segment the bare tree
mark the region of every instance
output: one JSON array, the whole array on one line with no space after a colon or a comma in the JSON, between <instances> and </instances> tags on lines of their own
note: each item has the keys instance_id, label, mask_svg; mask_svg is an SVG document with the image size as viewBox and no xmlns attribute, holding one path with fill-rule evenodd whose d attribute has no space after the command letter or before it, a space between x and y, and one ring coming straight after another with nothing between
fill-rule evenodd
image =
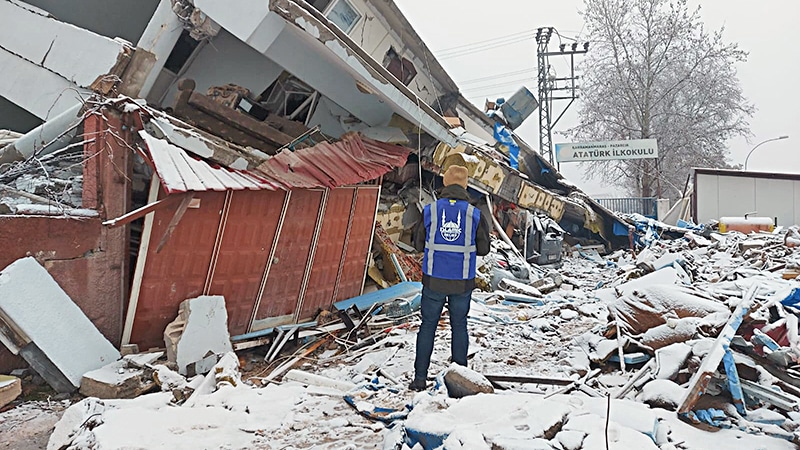
<instances>
[{"instance_id":1,"label":"bare tree","mask_svg":"<svg viewBox=\"0 0 800 450\"><path fill-rule=\"evenodd\" d=\"M749 134L748 117L752 116L754 107L743 97L734 64L745 62L748 55L734 43L726 43L722 37L723 29L708 34L700 18L698 9L690 11L685 0L584 0L585 9L582 13L590 35L591 47L585 61L579 124L567 132L573 139L583 141L656 138L659 146L659 159L585 163L586 176L601 178L627 190L630 195L646 197L658 195L674 198L678 196L691 167L726 167L727 141L736 136Z\"/></svg>"}]
</instances>

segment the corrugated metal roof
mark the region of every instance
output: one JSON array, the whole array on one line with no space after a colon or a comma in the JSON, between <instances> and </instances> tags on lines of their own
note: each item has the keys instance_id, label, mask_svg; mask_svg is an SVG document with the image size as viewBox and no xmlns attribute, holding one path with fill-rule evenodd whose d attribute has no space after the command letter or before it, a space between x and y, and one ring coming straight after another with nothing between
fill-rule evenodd
<instances>
[{"instance_id":1,"label":"corrugated metal roof","mask_svg":"<svg viewBox=\"0 0 800 450\"><path fill-rule=\"evenodd\" d=\"M188 154L182 149L165 140L156 138L143 130L138 132L146 144L154 166L164 189L169 194L193 191L258 190L276 190L282 187L250 171L235 170L217 166L213 166Z\"/></svg>"},{"instance_id":2,"label":"corrugated metal roof","mask_svg":"<svg viewBox=\"0 0 800 450\"><path fill-rule=\"evenodd\" d=\"M271 157L253 171L236 170L212 165L191 156L184 150L162 139L156 138L144 131L140 131L165 190L169 194L191 191L258 190L266 190L327 187L331 188L375 179L396 167L404 165L411 149L396 145L378 142L353 133L344 135L339 142L331 143L324 142L308 148L291 151L287 149Z\"/></svg>"}]
</instances>

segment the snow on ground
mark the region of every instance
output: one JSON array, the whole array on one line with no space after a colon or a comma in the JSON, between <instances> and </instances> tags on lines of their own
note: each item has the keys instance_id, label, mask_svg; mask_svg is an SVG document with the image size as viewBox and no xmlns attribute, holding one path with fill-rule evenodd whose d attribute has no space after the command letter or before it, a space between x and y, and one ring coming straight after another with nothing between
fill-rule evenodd
<instances>
[{"instance_id":1,"label":"snow on ground","mask_svg":"<svg viewBox=\"0 0 800 450\"><path fill-rule=\"evenodd\" d=\"M69 400L63 401L32 401L23 403L0 414L0 448L19 450L36 450L45 448L54 426L58 422L65 410L70 404Z\"/></svg>"},{"instance_id":2,"label":"snow on ground","mask_svg":"<svg viewBox=\"0 0 800 450\"><path fill-rule=\"evenodd\" d=\"M730 429L697 428L680 421L675 412L648 407L641 398L668 402L678 395L679 386L659 381L646 386L639 399L612 400L607 428L607 398L594 398L579 390L559 395L562 386L505 383L509 389L458 399L448 398L445 388L434 382L427 392L415 393L406 388L413 375L414 346L419 319L414 318L409 325L394 326L379 344L337 355L338 345L332 343L301 363L300 370L342 382L313 387L291 381L261 386L258 377L239 379L238 360L232 356L223 359L210 375L181 382L174 372L159 368L159 377L167 381L164 392L148 394L132 400L84 399L68 409L52 435L48 448L101 449L135 448L314 449L382 449L413 450L441 445L446 449L606 449L606 438L610 449L672 449L699 450L720 448L778 450L796 448L787 440ZM482 373L578 379L589 369L589 359L574 343L572 339L588 332L600 333L608 322L606 304L617 298L603 287L611 285L621 265L632 262L623 256L612 266L567 257L560 271L565 276L565 286L545 296L543 305L505 304L496 296L476 293L470 314L470 368ZM449 367L450 345L449 326L445 318L438 329L430 373L437 374ZM594 388L613 393L628 380L609 363ZM662 372L676 371L687 351L683 343L664 350ZM172 389L184 389L188 385L196 390L182 405L174 401ZM356 384L347 403L338 387L346 383ZM400 417L391 424L372 419L386 413ZM15 409L0 415L0 431L10 416ZM428 443L413 447L415 441Z\"/></svg>"}]
</instances>

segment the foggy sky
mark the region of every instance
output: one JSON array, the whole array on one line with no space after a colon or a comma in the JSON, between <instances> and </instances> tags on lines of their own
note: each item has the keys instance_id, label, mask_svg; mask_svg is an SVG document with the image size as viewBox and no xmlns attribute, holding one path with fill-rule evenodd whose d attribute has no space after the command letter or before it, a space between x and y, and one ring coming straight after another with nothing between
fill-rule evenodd
<instances>
[{"instance_id":1,"label":"foggy sky","mask_svg":"<svg viewBox=\"0 0 800 450\"><path fill-rule=\"evenodd\" d=\"M749 53L748 62L736 66L745 97L758 109L750 121L752 135L749 139L739 138L729 142L729 162L741 164L750 150L759 142L782 135L790 135L789 139L766 143L753 153L748 164L748 170L800 173L800 87L797 80L800 67L800 25L796 22L800 14L800 0L765 0L758 2L743 0L689 0L692 7L700 5L702 18L709 31L725 27L723 38L729 42L737 42L741 48ZM583 21L578 12L583 6L583 0L540 1L536 0L496 0L492 2L468 0L394 0L435 55L447 55L446 49L536 29L543 26L554 26L563 36L578 37L582 41L586 39ZM466 97L483 110L484 99L509 96L523 84L536 95L536 46L533 38L507 38L512 42L495 48L454 57L439 58L440 62L459 86ZM574 162L561 165L561 172L591 195L614 195L619 194L599 181L583 181L583 171ZM538 114L534 113L516 132L532 147L538 148ZM555 132L574 126L577 121L577 103L573 105L556 126ZM566 67L551 58L559 76L567 76ZM522 73L495 79L468 81L510 72ZM559 114L567 102L555 102L553 110L553 119ZM564 138L554 133L553 142L566 142ZM557 50L558 41L554 37L549 47ZM473 49L450 50L450 54Z\"/></svg>"}]
</instances>

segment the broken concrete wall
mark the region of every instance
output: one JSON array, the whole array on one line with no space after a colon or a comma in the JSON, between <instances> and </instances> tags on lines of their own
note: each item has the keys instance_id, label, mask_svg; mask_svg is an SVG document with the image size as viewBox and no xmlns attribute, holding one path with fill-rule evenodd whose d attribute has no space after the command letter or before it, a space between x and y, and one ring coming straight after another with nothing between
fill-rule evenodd
<instances>
[{"instance_id":1,"label":"broken concrete wall","mask_svg":"<svg viewBox=\"0 0 800 450\"><path fill-rule=\"evenodd\" d=\"M0 267L5 267L20 258L30 255L35 256L105 337L114 343L118 343L121 330L121 304L114 305L115 300L121 302L120 262L124 254L113 254L105 250L108 246L98 218L80 219L62 217L10 216L0 216L0 248L5 249L0 254ZM3 347L0 351L0 372L6 372L12 369L26 366L23 360L15 357Z\"/></svg>"},{"instance_id":2,"label":"broken concrete wall","mask_svg":"<svg viewBox=\"0 0 800 450\"><path fill-rule=\"evenodd\" d=\"M54 117L79 101L74 92L67 90L76 86L80 89L96 89L105 93L120 79L129 61L133 48L123 41L110 39L57 20L38 9L11 2L0 2L0 78L4 81L0 86L0 96L4 97L40 118Z\"/></svg>"},{"instance_id":3,"label":"broken concrete wall","mask_svg":"<svg viewBox=\"0 0 800 450\"><path fill-rule=\"evenodd\" d=\"M45 10L60 20L91 31L98 34L112 39L118 37L134 43L138 41L160 0L146 0L111 2L104 0L74 0L67 2L60 0L24 0L29 4ZM110 17L119 18L123 20L109 20Z\"/></svg>"},{"instance_id":4,"label":"broken concrete wall","mask_svg":"<svg viewBox=\"0 0 800 450\"><path fill-rule=\"evenodd\" d=\"M0 216L0 268L22 257L33 256L40 262L106 338L115 345L119 345L122 328L124 299L127 293L128 261L128 227L104 228L100 223L107 217L118 217L126 212L130 201L130 150L109 133L109 127L124 135L119 117L109 110L104 116L96 115L88 116L83 130L96 138L83 149L87 159L84 168L83 206L99 211L99 217L87 218L70 218L62 216L24 216L18 215ZM0 348L0 372L10 369L24 366L24 362L10 354L5 348Z\"/></svg>"},{"instance_id":5,"label":"broken concrete wall","mask_svg":"<svg viewBox=\"0 0 800 450\"><path fill-rule=\"evenodd\" d=\"M11 352L22 356L40 376L57 391L63 393L73 392L79 387L82 375L88 371L99 368L119 358L119 352L99 331L39 262L34 257L25 257L14 262L0 271L0 321L2 325L0 340Z\"/></svg>"}]
</instances>

